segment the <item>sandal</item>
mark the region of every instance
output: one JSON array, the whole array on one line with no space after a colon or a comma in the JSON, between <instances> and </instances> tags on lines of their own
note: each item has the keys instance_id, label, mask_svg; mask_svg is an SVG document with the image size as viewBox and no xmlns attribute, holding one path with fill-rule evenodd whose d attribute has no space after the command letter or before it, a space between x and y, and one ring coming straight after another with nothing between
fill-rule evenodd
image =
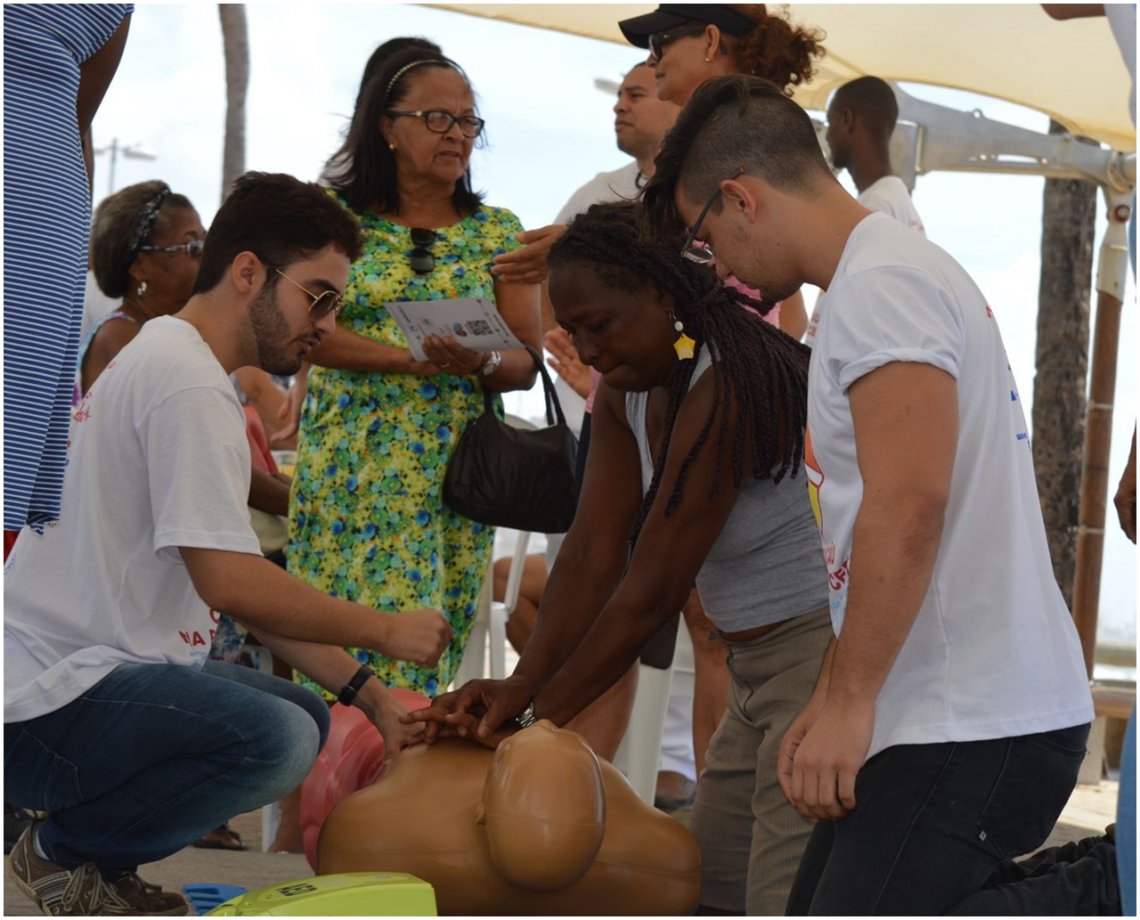
<instances>
[{"instance_id":1,"label":"sandal","mask_svg":"<svg viewBox=\"0 0 1140 920\"><path fill-rule=\"evenodd\" d=\"M227 824L223 824L189 845L197 848L239 851L244 851L246 848L238 833L232 829Z\"/></svg>"}]
</instances>

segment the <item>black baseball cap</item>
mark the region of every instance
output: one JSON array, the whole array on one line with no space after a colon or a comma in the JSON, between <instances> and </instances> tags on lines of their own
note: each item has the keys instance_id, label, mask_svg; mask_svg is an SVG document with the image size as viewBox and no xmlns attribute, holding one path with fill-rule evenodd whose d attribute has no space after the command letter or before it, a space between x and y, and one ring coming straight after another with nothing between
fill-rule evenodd
<instances>
[{"instance_id":1,"label":"black baseball cap","mask_svg":"<svg viewBox=\"0 0 1140 920\"><path fill-rule=\"evenodd\" d=\"M671 29L692 21L716 25L726 33L736 36L746 35L756 27L757 21L728 5L699 3L695 4L661 4L652 12L620 21L619 26L625 38L634 46L648 49L650 35Z\"/></svg>"}]
</instances>

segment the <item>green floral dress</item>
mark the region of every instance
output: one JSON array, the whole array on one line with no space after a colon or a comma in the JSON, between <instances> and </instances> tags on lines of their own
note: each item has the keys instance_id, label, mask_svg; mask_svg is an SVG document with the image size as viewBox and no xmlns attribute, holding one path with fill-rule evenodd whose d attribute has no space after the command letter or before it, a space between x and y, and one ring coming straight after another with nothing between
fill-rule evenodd
<instances>
[{"instance_id":1,"label":"green floral dress","mask_svg":"<svg viewBox=\"0 0 1140 920\"><path fill-rule=\"evenodd\" d=\"M427 607L444 611L455 637L436 668L425 668L368 650L348 649L361 663L368 664L385 684L434 695L444 690L461 663L492 549L494 529L460 517L442 502L442 483L452 451L465 427L483 412L482 394L475 378L442 374L434 377L313 368L308 379L308 393L302 412L290 507L289 571L323 592L388 612ZM490 268L494 255L519 247L513 236L523 228L515 215L504 209L483 206L473 215L436 233L434 270L417 276L410 267L410 229L372 214L358 215L365 238L363 255L350 270L341 325L358 334L393 346L406 347L407 341L384 303L495 296ZM298 679L319 692L320 688L298 674Z\"/></svg>"}]
</instances>

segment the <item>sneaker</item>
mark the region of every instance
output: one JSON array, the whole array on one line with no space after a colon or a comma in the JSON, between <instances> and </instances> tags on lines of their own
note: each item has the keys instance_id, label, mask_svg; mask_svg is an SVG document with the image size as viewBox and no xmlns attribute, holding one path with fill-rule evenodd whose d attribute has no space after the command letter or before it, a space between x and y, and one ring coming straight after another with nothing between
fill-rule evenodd
<instances>
[{"instance_id":1,"label":"sneaker","mask_svg":"<svg viewBox=\"0 0 1140 920\"><path fill-rule=\"evenodd\" d=\"M9 856L9 862L16 884L44 914L55 916L74 915L186 915L190 906L180 895L167 893L146 884L134 872L124 872L110 882L104 880L97 867L90 862L73 869L66 869L37 856L31 839L37 825L33 825L21 835Z\"/></svg>"},{"instance_id":2,"label":"sneaker","mask_svg":"<svg viewBox=\"0 0 1140 920\"><path fill-rule=\"evenodd\" d=\"M163 891L161 887L140 878L135 871L123 871L112 882L104 882L109 892L113 892L115 900L123 902L131 910L122 910L108 909L102 912L108 914L139 914L146 915L179 916L189 914L189 904L181 894Z\"/></svg>"}]
</instances>

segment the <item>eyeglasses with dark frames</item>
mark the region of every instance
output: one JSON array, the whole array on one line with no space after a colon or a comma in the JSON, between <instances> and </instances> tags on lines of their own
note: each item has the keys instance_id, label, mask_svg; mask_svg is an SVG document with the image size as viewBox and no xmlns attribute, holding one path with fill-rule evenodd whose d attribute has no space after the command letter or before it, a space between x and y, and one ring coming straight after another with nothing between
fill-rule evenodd
<instances>
[{"instance_id":1,"label":"eyeglasses with dark frames","mask_svg":"<svg viewBox=\"0 0 1140 920\"><path fill-rule=\"evenodd\" d=\"M422 228L410 228L410 234L413 247L409 257L412 270L418 275L424 275L430 273L435 268L435 259L430 247L437 241L437 234L434 230Z\"/></svg>"},{"instance_id":2,"label":"eyeglasses with dark frames","mask_svg":"<svg viewBox=\"0 0 1140 920\"><path fill-rule=\"evenodd\" d=\"M204 248L205 240L201 239L195 239L181 244L177 244L160 246L152 245L144 245L139 247L139 251L169 252L182 252L186 254L191 258L196 260L201 258Z\"/></svg>"},{"instance_id":3,"label":"eyeglasses with dark frames","mask_svg":"<svg viewBox=\"0 0 1140 920\"><path fill-rule=\"evenodd\" d=\"M721 184L725 181L735 179L745 173L745 166L740 166L733 173L717 183L717 187L709 198L685 237L680 253L683 258L698 264L708 264L713 261L714 255L710 247L695 242L701 226L709 211L722 192Z\"/></svg>"},{"instance_id":4,"label":"eyeglasses with dark frames","mask_svg":"<svg viewBox=\"0 0 1140 920\"><path fill-rule=\"evenodd\" d=\"M648 39L648 47L651 58L658 60L662 57L664 46L680 38L696 35L704 31L708 25L704 23L695 23L687 26L681 26L671 29L651 34Z\"/></svg>"},{"instance_id":5,"label":"eyeglasses with dark frames","mask_svg":"<svg viewBox=\"0 0 1140 920\"><path fill-rule=\"evenodd\" d=\"M334 290L326 290L319 294L315 294L287 275L275 266L274 271L280 276L308 295L313 301L309 310L309 317L311 321L317 321L331 313L336 317L346 305L340 294Z\"/></svg>"},{"instance_id":6,"label":"eyeglasses with dark frames","mask_svg":"<svg viewBox=\"0 0 1140 920\"><path fill-rule=\"evenodd\" d=\"M446 134L454 124L458 124L461 132L468 139L478 138L485 126L485 120L476 116L456 116L446 110L436 109L428 110L406 111L389 110L386 115L397 117L421 117L428 130L438 134Z\"/></svg>"}]
</instances>

